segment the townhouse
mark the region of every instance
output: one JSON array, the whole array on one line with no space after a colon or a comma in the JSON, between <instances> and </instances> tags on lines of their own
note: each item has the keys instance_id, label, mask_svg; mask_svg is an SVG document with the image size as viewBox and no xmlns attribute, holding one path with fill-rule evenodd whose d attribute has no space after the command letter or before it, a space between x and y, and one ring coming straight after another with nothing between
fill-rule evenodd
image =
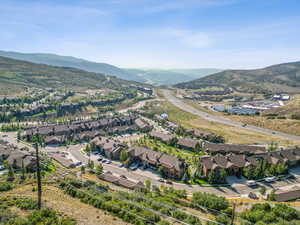
<instances>
[{"instance_id":1,"label":"townhouse","mask_svg":"<svg viewBox=\"0 0 300 225\"><path fill-rule=\"evenodd\" d=\"M170 144L177 139L176 138L175 136L162 133L154 131L153 131L149 133L149 136L154 139L159 140L167 144Z\"/></svg>"},{"instance_id":2,"label":"townhouse","mask_svg":"<svg viewBox=\"0 0 300 225\"><path fill-rule=\"evenodd\" d=\"M127 188L133 190L140 190L144 188L144 184L140 181L137 182L130 180L127 178L123 176L117 177L119 176L114 175L109 171L108 171L104 173L100 175L99 174L99 178L111 183Z\"/></svg>"},{"instance_id":3,"label":"townhouse","mask_svg":"<svg viewBox=\"0 0 300 225\"><path fill-rule=\"evenodd\" d=\"M201 148L201 143L197 140L192 139L188 138L182 138L178 139L176 146L179 148L181 148L187 150L193 151L197 149L200 150Z\"/></svg>"},{"instance_id":4,"label":"townhouse","mask_svg":"<svg viewBox=\"0 0 300 225\"><path fill-rule=\"evenodd\" d=\"M93 139L92 142L95 146L97 150L108 158L110 159L117 160L120 158L120 154L123 149L127 147L126 146L118 141L114 139L105 137L103 137L100 136Z\"/></svg>"},{"instance_id":5,"label":"townhouse","mask_svg":"<svg viewBox=\"0 0 300 225\"><path fill-rule=\"evenodd\" d=\"M255 154L266 153L266 151L267 151L265 147L251 145L231 144L219 144L207 142L204 142L202 147L204 151L211 154L215 154L219 153L224 154L232 153L239 154L246 154L250 155L251 154Z\"/></svg>"},{"instance_id":6,"label":"townhouse","mask_svg":"<svg viewBox=\"0 0 300 225\"><path fill-rule=\"evenodd\" d=\"M200 163L203 168L203 172L204 176L209 176L207 175L212 171L218 172L221 169L225 169L229 175L234 175L241 176L243 167L251 166L256 167L260 166L260 161L264 160L272 165L277 165L280 163L285 163L290 166L294 166L299 165L300 161L300 148L296 148L292 149L284 149L277 151L260 153L256 151L251 151L252 155L250 156L246 154L242 154L230 153L225 155L218 152L216 155L205 155L200 158ZM239 150L235 152L240 153Z\"/></svg>"},{"instance_id":7,"label":"townhouse","mask_svg":"<svg viewBox=\"0 0 300 225\"><path fill-rule=\"evenodd\" d=\"M27 170L32 171L36 170L36 158L34 154L30 152L25 149L20 149L15 146L11 145L8 145L2 142L0 144L0 162L7 161L9 165L10 165L15 169L22 169L23 165Z\"/></svg>"},{"instance_id":8,"label":"townhouse","mask_svg":"<svg viewBox=\"0 0 300 225\"><path fill-rule=\"evenodd\" d=\"M164 174L168 177L174 178L178 179L182 177L185 171L186 166L183 160L181 160L177 158L164 153L154 151L148 148L135 146L128 150L129 155L134 162L138 162L142 163L145 167L156 168L156 169L161 167L163 170Z\"/></svg>"},{"instance_id":9,"label":"townhouse","mask_svg":"<svg viewBox=\"0 0 300 225\"><path fill-rule=\"evenodd\" d=\"M48 144L58 144L69 138L74 139L78 141L87 141L92 139L97 136L107 134L111 135L118 134L131 133L139 129L135 122L137 120L137 116L132 114L133 115L122 116L102 119L90 121L82 121L72 122L68 124L54 124L45 126L29 128L22 132L20 136L30 142L37 134L43 137L52 137L47 139Z\"/></svg>"}]
</instances>

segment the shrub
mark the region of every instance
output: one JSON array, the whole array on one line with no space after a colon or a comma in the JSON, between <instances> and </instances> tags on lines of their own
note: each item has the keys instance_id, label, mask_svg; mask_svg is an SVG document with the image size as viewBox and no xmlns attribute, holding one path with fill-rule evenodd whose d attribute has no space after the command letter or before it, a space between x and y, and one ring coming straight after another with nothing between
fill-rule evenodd
<instances>
[{"instance_id":1,"label":"shrub","mask_svg":"<svg viewBox=\"0 0 300 225\"><path fill-rule=\"evenodd\" d=\"M0 192L8 191L12 189L12 185L8 183L0 183Z\"/></svg>"},{"instance_id":2,"label":"shrub","mask_svg":"<svg viewBox=\"0 0 300 225\"><path fill-rule=\"evenodd\" d=\"M31 210L38 209L38 205L37 201L29 198L19 198L15 200L15 205L19 208L23 210Z\"/></svg>"},{"instance_id":3,"label":"shrub","mask_svg":"<svg viewBox=\"0 0 300 225\"><path fill-rule=\"evenodd\" d=\"M216 210L224 210L228 208L229 206L229 202L223 197L219 197L213 194L198 192L194 192L193 195L191 203L191 207L198 208L202 208L199 206L201 206Z\"/></svg>"}]
</instances>

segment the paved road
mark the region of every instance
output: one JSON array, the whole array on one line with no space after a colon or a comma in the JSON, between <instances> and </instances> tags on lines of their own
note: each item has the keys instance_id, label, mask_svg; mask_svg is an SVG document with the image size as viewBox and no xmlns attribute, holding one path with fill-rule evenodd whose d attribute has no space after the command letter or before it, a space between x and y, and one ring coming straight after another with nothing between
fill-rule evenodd
<instances>
[{"instance_id":1,"label":"paved road","mask_svg":"<svg viewBox=\"0 0 300 225\"><path fill-rule=\"evenodd\" d=\"M237 180L235 177L235 181L229 181L233 185L226 187L207 187L195 185L188 185L174 182L173 187L177 189L185 189L190 195L192 192L199 191L212 193L229 197L237 197L241 195L246 194L250 192L258 192L259 186L255 188L251 188L245 185L245 180ZM154 171L144 170L139 169L135 171L131 171L125 168L119 168L120 162L113 161L111 164L102 164L105 171L110 171L115 174L120 175L124 175L131 180L140 181L144 182L145 180L150 179L152 183L158 186L162 184L157 180L161 177ZM40 148L41 152L62 151L66 151L71 153L71 156L87 165L88 157L81 150L86 145L82 144L72 145L68 147L63 146L59 147L52 147ZM289 180L279 181L272 184L267 185L259 181L260 186L265 186L269 190L276 188L283 187L300 183L300 167L291 171L297 178L294 180ZM0 132L0 137L4 134L8 136L1 138L19 147L23 147L28 145L21 142L16 141L16 132L4 133ZM91 159L97 164L98 163L97 159L99 156L91 155ZM28 147L32 150L35 150L29 145Z\"/></svg>"},{"instance_id":2,"label":"paved road","mask_svg":"<svg viewBox=\"0 0 300 225\"><path fill-rule=\"evenodd\" d=\"M294 141L300 142L300 136L292 135L272 130L254 126L252 125L248 125L244 128L243 123L237 122L226 118L213 115L210 114L205 112L198 109L196 109L177 98L172 94L170 90L163 90L163 93L165 97L168 101L182 110L196 115L201 117L206 120L214 122L222 123L224 124L233 126L238 127L241 129L245 129L270 135L280 138L287 139Z\"/></svg>"}]
</instances>

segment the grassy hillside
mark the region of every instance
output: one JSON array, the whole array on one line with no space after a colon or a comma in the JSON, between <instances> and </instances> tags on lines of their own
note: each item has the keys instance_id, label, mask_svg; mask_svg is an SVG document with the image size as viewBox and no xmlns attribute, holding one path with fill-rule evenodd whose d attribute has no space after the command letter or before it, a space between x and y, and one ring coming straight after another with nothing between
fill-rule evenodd
<instances>
[{"instance_id":1,"label":"grassy hillside","mask_svg":"<svg viewBox=\"0 0 300 225\"><path fill-rule=\"evenodd\" d=\"M69 67L76 68L92 72L115 76L122 79L136 81L141 82L145 81L140 77L133 74L129 73L125 70L124 70L112 65L104 63L99 63L93 62L78 58L67 56L62 56L53 54L35 53L22 53L14 52L0 51L0 56L21 60L27 61L35 63L45 64L54 66Z\"/></svg>"},{"instance_id":2,"label":"grassy hillside","mask_svg":"<svg viewBox=\"0 0 300 225\"><path fill-rule=\"evenodd\" d=\"M21 89L25 87L34 87L45 88L49 87L58 88L100 88L104 87L109 88L119 88L128 86L136 82L127 81L119 79L115 77L105 75L67 67L59 67L51 66L43 64L38 64L2 57L0 57L0 91L5 92L13 91Z\"/></svg>"},{"instance_id":3,"label":"grassy hillside","mask_svg":"<svg viewBox=\"0 0 300 225\"><path fill-rule=\"evenodd\" d=\"M188 82L174 85L179 88L193 89L197 89L206 85L211 84L224 86L231 87L239 91L246 92L266 93L267 92L286 92L293 93L300 92L300 62L295 62L291 63L288 63L276 65L268 67L262 69L248 70L229 70L214 74L195 80Z\"/></svg>"},{"instance_id":4,"label":"grassy hillside","mask_svg":"<svg viewBox=\"0 0 300 225\"><path fill-rule=\"evenodd\" d=\"M156 85L172 85L177 83L189 81L217 72L221 71L217 69L127 69L127 71L140 77L145 80L148 84L149 83Z\"/></svg>"}]
</instances>

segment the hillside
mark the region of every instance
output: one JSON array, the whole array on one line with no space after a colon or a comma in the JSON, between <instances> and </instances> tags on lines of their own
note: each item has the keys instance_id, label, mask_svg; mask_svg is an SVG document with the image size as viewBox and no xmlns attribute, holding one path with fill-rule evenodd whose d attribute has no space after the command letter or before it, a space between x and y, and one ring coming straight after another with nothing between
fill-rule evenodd
<instances>
[{"instance_id":1,"label":"hillside","mask_svg":"<svg viewBox=\"0 0 300 225\"><path fill-rule=\"evenodd\" d=\"M290 63L287 63L275 65L260 69L248 70L228 70L214 74L198 79L188 82L176 84L175 87L189 89L197 89L206 85L217 85L231 87L238 91L247 92L265 93L272 92L284 92L293 93L300 92L300 62L294 62Z\"/></svg>"},{"instance_id":2,"label":"hillside","mask_svg":"<svg viewBox=\"0 0 300 225\"><path fill-rule=\"evenodd\" d=\"M140 77L145 80L147 81L145 82L155 85L172 85L177 83L190 81L213 73L220 72L220 70L216 69L127 69L127 71Z\"/></svg>"},{"instance_id":3,"label":"hillside","mask_svg":"<svg viewBox=\"0 0 300 225\"><path fill-rule=\"evenodd\" d=\"M35 63L45 64L54 66L69 67L85 70L91 72L100 73L102 74L115 76L121 79L130 80L141 82L145 81L140 77L133 74L129 73L125 70L124 70L112 65L104 63L98 63L89 61L82 59L69 56L62 56L53 54L35 53L22 53L14 52L0 51L0 56L21 60L27 61Z\"/></svg>"},{"instance_id":4,"label":"hillside","mask_svg":"<svg viewBox=\"0 0 300 225\"><path fill-rule=\"evenodd\" d=\"M65 67L58 67L41 64L37 64L29 62L12 59L4 57L0 57L0 88L1 92L9 92L22 89L25 87L34 87L45 88L49 87L58 88L104 88L102 87L111 88L119 88L128 86L132 84L136 84L136 82L122 80L118 78L97 73L89 72L73 68Z\"/></svg>"}]
</instances>

